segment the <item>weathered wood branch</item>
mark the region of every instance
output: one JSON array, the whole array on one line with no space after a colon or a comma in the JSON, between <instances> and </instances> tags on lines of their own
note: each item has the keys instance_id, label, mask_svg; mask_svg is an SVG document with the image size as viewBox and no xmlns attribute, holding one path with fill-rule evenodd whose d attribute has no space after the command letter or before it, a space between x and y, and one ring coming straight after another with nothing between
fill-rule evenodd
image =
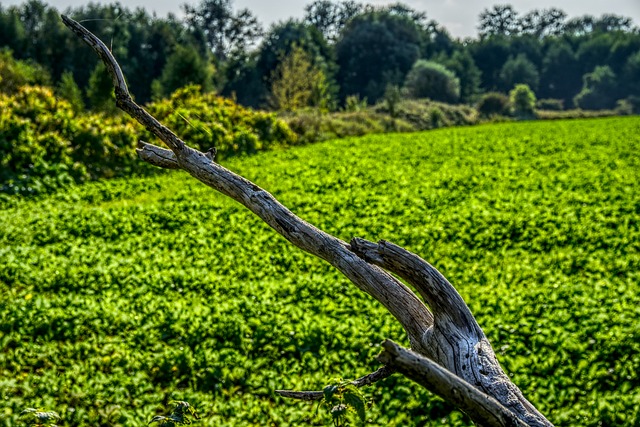
<instances>
[{"instance_id":1,"label":"weathered wood branch","mask_svg":"<svg viewBox=\"0 0 640 427\"><path fill-rule=\"evenodd\" d=\"M383 366L383 367L371 373L352 381L351 384L359 388L370 385L387 378L396 372L396 369L389 366ZM276 393L284 397L300 400L311 401L315 401L323 399L324 395L324 391L304 391L282 390L275 390Z\"/></svg>"},{"instance_id":2,"label":"weathered wood branch","mask_svg":"<svg viewBox=\"0 0 640 427\"><path fill-rule=\"evenodd\" d=\"M424 351L418 352L431 359L455 374L460 378L495 398L530 426L548 426L552 425L523 395L519 389L503 371L488 340L468 307L458 292L438 270L422 258L390 242L382 241L377 244L360 238L355 238L350 242L353 251L368 261L396 274L414 286L423 297L433 312L434 316L434 326L427 331L423 338Z\"/></svg>"},{"instance_id":3,"label":"weathered wood branch","mask_svg":"<svg viewBox=\"0 0 640 427\"><path fill-rule=\"evenodd\" d=\"M96 52L105 64L113 80L117 106L134 118L168 146L170 150L141 142L138 152L141 159L159 167L184 170L205 184L242 204L295 246L328 262L340 271L359 288L377 300L400 322L408 336L413 352L406 353L411 361L415 354L430 363L429 368L410 368L404 365L405 348L388 347L381 357L410 377L458 405L473 416L475 421L486 426L520 425L535 426L552 426L523 396L520 391L503 372L489 343L465 303L449 282L434 268L419 257L395 245L384 242L376 244L355 238L351 245L318 229L295 215L266 191L255 184L214 162L214 157L187 146L181 139L133 101L119 65L107 47L97 37L73 20L63 16L64 23ZM446 380L462 396L450 396L433 384ZM417 297L412 290L388 272L393 272L416 287L433 312ZM494 398L505 409L496 416L486 402ZM512 424L504 424L503 415L512 420ZM471 387L457 386L461 381L469 383Z\"/></svg>"},{"instance_id":4,"label":"weathered wood branch","mask_svg":"<svg viewBox=\"0 0 640 427\"><path fill-rule=\"evenodd\" d=\"M262 188L216 163L203 153L188 146L170 130L161 124L146 111L133 101L117 61L103 42L76 21L63 16L63 22L84 41L97 52L109 71L114 81L117 106L143 125L170 148L179 167L207 185L244 205L294 245L332 264L362 290L368 293L383 304L392 315L401 323L408 334L412 346L419 346L425 330L432 325L433 317L421 300L404 284L385 271L369 264L351 251L347 243L318 229L295 215ZM160 147L144 144L141 150L141 157L158 166L174 168L173 157Z\"/></svg>"},{"instance_id":5,"label":"weathered wood branch","mask_svg":"<svg viewBox=\"0 0 640 427\"><path fill-rule=\"evenodd\" d=\"M167 169L181 169L176 157L173 151L150 144L143 141L139 141L137 151L138 155L142 160L155 166Z\"/></svg>"},{"instance_id":6,"label":"weathered wood branch","mask_svg":"<svg viewBox=\"0 0 640 427\"><path fill-rule=\"evenodd\" d=\"M382 345L384 350L378 357L379 361L398 370L398 371L456 406L468 415L475 422L482 425L501 426L512 426L525 427L529 425L521 420L512 412L495 399L479 390L461 378L451 377L450 372L431 360L410 350L404 348L387 339Z\"/></svg>"},{"instance_id":7,"label":"weathered wood branch","mask_svg":"<svg viewBox=\"0 0 640 427\"><path fill-rule=\"evenodd\" d=\"M464 334L481 339L484 335L471 312L458 292L438 270L420 257L395 244L385 241L381 241L377 244L360 238L354 238L351 242L352 250L364 259L370 262L398 275L416 288L427 303L434 315L436 324L445 329L455 328Z\"/></svg>"}]
</instances>

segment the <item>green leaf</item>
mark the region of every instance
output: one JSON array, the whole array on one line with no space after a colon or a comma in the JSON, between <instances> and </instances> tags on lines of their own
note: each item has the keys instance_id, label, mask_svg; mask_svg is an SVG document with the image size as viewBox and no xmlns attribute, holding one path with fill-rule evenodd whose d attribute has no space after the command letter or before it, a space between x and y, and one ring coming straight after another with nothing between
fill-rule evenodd
<instances>
[{"instance_id":1,"label":"green leaf","mask_svg":"<svg viewBox=\"0 0 640 427\"><path fill-rule=\"evenodd\" d=\"M343 397L346 404L354 409L362 425L366 422L366 400L362 392L356 389L355 392L350 388L344 392ZM356 387L351 387L354 389Z\"/></svg>"}]
</instances>

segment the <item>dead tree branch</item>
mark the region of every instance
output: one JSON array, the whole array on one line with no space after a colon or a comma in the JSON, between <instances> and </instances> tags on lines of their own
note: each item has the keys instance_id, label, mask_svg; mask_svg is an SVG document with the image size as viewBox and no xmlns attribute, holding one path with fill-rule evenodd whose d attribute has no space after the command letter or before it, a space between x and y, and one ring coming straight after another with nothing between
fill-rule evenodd
<instances>
[{"instance_id":1,"label":"dead tree branch","mask_svg":"<svg viewBox=\"0 0 640 427\"><path fill-rule=\"evenodd\" d=\"M387 339L382 345L384 350L378 357L379 361L397 369L401 373L453 404L470 416L472 420L478 424L496 426L512 426L525 427L529 425L519 419L514 417L512 412L506 408L495 399L481 391L462 379L457 377L452 378L450 372L431 360L412 351L404 348Z\"/></svg>"},{"instance_id":2,"label":"dead tree branch","mask_svg":"<svg viewBox=\"0 0 640 427\"><path fill-rule=\"evenodd\" d=\"M448 281L434 268L419 257L395 245L385 242L376 244L357 238L349 244L320 230L298 217L262 188L214 162L213 157L192 148L133 101L120 68L110 51L97 37L73 20L63 16L64 23L96 52L105 64L113 80L117 106L139 122L166 145L170 150L141 142L138 152L141 159L159 167L184 170L205 184L242 204L295 246L326 261L339 270L359 288L380 302L400 323L406 332L413 351L386 344L385 350L380 357L389 361L390 369L395 368L436 393L458 405L478 423L487 426L523 425L532 426L552 426L522 395L520 391L503 372L487 339L463 300ZM414 286L427 303L429 309L409 287L390 273L395 273ZM456 392L452 395L447 393L442 383ZM489 405L495 399L502 408Z\"/></svg>"},{"instance_id":3,"label":"dead tree branch","mask_svg":"<svg viewBox=\"0 0 640 427\"><path fill-rule=\"evenodd\" d=\"M384 366L372 373L366 375L351 382L351 384L359 388L370 385L387 378L396 372L396 369L389 366ZM276 393L284 397L301 400L314 401L323 399L324 395L324 391L303 391L281 390L275 390Z\"/></svg>"}]
</instances>

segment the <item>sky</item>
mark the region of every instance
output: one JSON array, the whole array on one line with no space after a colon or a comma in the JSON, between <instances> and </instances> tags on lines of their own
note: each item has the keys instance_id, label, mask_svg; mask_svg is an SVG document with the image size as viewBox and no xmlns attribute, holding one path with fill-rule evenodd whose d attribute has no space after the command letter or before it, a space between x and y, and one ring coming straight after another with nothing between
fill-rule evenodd
<instances>
[{"instance_id":1,"label":"sky","mask_svg":"<svg viewBox=\"0 0 640 427\"><path fill-rule=\"evenodd\" d=\"M640 25L640 0L491 0L406 0L401 1L417 10L426 12L429 19L433 19L443 26L455 37L463 38L477 36L478 16L483 9L489 8L495 4L511 4L521 15L533 9L543 9L554 7L564 10L570 17L588 14L598 16L604 13L614 13L632 18L635 25ZM233 0L234 9L247 8L254 12L267 28L271 24L292 17L299 18L303 16L305 6L314 0ZM120 2L130 7L140 6L150 11L154 11L161 17L170 12L180 15L182 3L198 4L199 0L124 0ZM81 0L44 0L61 11L70 6L78 6L89 2ZM396 1L364 0L360 2L378 5L393 3ZM21 0L0 1L4 5L21 4ZM92 0L101 3L111 3L116 0Z\"/></svg>"}]
</instances>

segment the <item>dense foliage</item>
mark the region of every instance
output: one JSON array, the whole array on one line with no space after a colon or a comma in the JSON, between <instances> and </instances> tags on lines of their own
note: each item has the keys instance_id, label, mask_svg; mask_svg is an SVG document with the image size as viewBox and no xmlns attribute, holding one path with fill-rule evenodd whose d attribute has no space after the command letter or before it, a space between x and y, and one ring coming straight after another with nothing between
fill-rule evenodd
<instances>
[{"instance_id":1,"label":"dense foliage","mask_svg":"<svg viewBox=\"0 0 640 427\"><path fill-rule=\"evenodd\" d=\"M110 177L131 173L133 169L146 168L135 159L134 147L137 143L137 130L130 121L120 117L106 118L95 115L76 116L70 104L64 100L56 98L49 88L35 86L22 86L17 93L10 95L0 94L0 180L0 192L12 194L30 194L50 191L63 186L93 178Z\"/></svg>"},{"instance_id":2,"label":"dense foliage","mask_svg":"<svg viewBox=\"0 0 640 427\"><path fill-rule=\"evenodd\" d=\"M536 98L534 92L525 84L518 84L510 91L509 96L510 104L514 115L519 118L533 118L535 114Z\"/></svg>"},{"instance_id":3,"label":"dense foliage","mask_svg":"<svg viewBox=\"0 0 640 427\"><path fill-rule=\"evenodd\" d=\"M275 114L247 109L228 99L222 98L210 93L202 94L198 86L189 86L175 92L170 98L152 103L147 106L148 111L161 122L175 132L192 146L203 151L216 147L219 159L240 154L250 154L277 146L293 145L297 140L296 136L283 121L279 120Z\"/></svg>"},{"instance_id":4,"label":"dense foliage","mask_svg":"<svg viewBox=\"0 0 640 427\"><path fill-rule=\"evenodd\" d=\"M360 136L370 134L394 132L411 132L449 126L477 124L478 116L475 109L465 106L456 106L423 99L421 100L401 100L396 103L382 102L374 106L358 105L354 102L349 111L322 114L316 111L299 111L293 114L283 115L282 119L296 133L298 142L308 143L350 136ZM394 106L392 112L390 106Z\"/></svg>"},{"instance_id":5,"label":"dense foliage","mask_svg":"<svg viewBox=\"0 0 640 427\"><path fill-rule=\"evenodd\" d=\"M402 86L409 71L418 59L437 62L453 72L460 83L460 102L475 103L479 94L497 91L507 94L517 84L527 84L540 99L562 99L566 108L574 108L574 99L583 89L583 80L600 67L608 66L615 77L604 108L597 101L597 89L578 98L578 106L591 109L610 108L620 99L640 96L640 32L629 18L613 15L569 17L559 9L537 9L521 14L509 5L500 5L484 10L480 16L478 38L466 40L453 39L447 30L422 12L401 3L379 6L351 1L316 0L307 5L303 19L280 22L265 31L249 9L236 10L232 0L203 0L197 5L184 5L182 18L171 15L165 18L151 15L142 9L132 10L120 3L93 4L64 11L108 43L122 65L136 99L143 104L153 96L167 96L181 85L194 83L236 99L240 104L257 108L280 107L270 103L274 70L289 56L295 46L305 50L313 65L325 76L329 98L338 98L331 106L343 106L349 96L357 96L373 105L381 100L388 86ZM62 25L56 9L39 0L26 0L24 4L0 8L0 47L10 48L20 60L30 60L47 70L56 86L65 74L72 75L92 109L101 110L104 89L96 77L97 57Z\"/></svg>"},{"instance_id":6,"label":"dense foliage","mask_svg":"<svg viewBox=\"0 0 640 427\"><path fill-rule=\"evenodd\" d=\"M198 408L202 426L274 425L327 425L331 418L311 404L283 400L272 393L276 388L321 389L336 377L354 378L377 368L378 343L387 336L402 342L404 335L392 317L326 264L292 247L244 209L183 174L173 173L152 177L94 183L36 200L6 199L0 215L0 424L15 427L24 408L46 408L61 415L63 426L143 426L171 400L187 401ZM509 123L437 130L418 134L353 138L228 160L224 164L265 187L305 219L342 238L389 239L429 259L456 285L487 333L504 368L531 401L558 426L636 426L640 420L640 326L640 224L640 119L632 118ZM367 413L370 425L468 425L466 418L438 399L398 375L365 390L375 404Z\"/></svg>"},{"instance_id":7,"label":"dense foliage","mask_svg":"<svg viewBox=\"0 0 640 427\"><path fill-rule=\"evenodd\" d=\"M483 95L479 101L477 107L478 111L482 116L486 117L490 117L496 115L503 115L507 113L509 106L509 98L505 95L501 93L495 92L491 92Z\"/></svg>"},{"instance_id":8,"label":"dense foliage","mask_svg":"<svg viewBox=\"0 0 640 427\"><path fill-rule=\"evenodd\" d=\"M152 169L136 159L135 148L139 139L151 139L150 135L125 115L77 114L69 102L56 96L49 88L36 86L21 86L15 94L7 95L0 93L0 193L17 194L31 194L48 192L67 185L92 179L113 177L147 172ZM149 104L147 108L195 147L205 150L216 146L220 157L252 153L272 147L294 144L298 139L287 126L272 113L255 112L212 94L201 94L197 86L180 89L168 99Z\"/></svg>"},{"instance_id":9,"label":"dense foliage","mask_svg":"<svg viewBox=\"0 0 640 427\"><path fill-rule=\"evenodd\" d=\"M414 64L405 79L404 88L408 96L412 98L428 98L437 101L449 103L453 103L457 102L460 96L460 80L456 77L454 73L442 65L432 61L418 60Z\"/></svg>"}]
</instances>

